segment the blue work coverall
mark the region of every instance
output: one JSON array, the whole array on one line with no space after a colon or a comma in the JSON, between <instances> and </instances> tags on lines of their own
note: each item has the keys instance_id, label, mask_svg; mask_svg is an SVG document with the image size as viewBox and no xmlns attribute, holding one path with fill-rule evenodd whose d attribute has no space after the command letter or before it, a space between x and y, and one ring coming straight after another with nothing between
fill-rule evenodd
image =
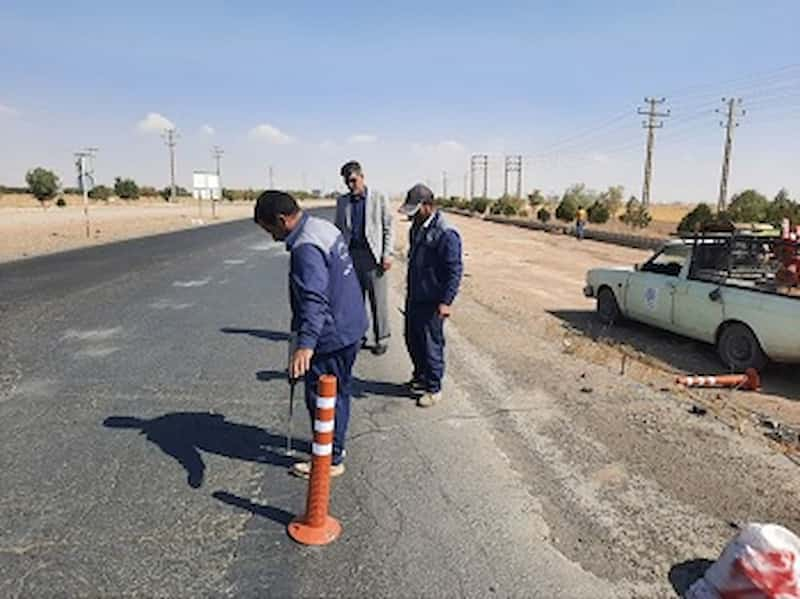
<instances>
[{"instance_id":1,"label":"blue work coverall","mask_svg":"<svg viewBox=\"0 0 800 599\"><path fill-rule=\"evenodd\" d=\"M447 223L441 212L436 211L427 224L415 224L410 231L405 328L406 345L413 364L413 379L423 385L427 392L440 393L445 369L444 350L445 346L444 321L438 314L438 306L442 304L451 305L457 295L463 272L461 239L458 231Z\"/></svg>"},{"instance_id":2,"label":"blue work coverall","mask_svg":"<svg viewBox=\"0 0 800 599\"><path fill-rule=\"evenodd\" d=\"M312 424L315 416L317 381L322 374L334 375L337 379L337 394L333 451L333 464L343 461L349 419L353 365L368 324L361 290L346 243L338 229L328 221L305 214L298 225L285 240L290 256L289 286L292 315L291 329L296 341L296 348L314 349L309 372L305 375L305 398Z\"/></svg>"}]
</instances>

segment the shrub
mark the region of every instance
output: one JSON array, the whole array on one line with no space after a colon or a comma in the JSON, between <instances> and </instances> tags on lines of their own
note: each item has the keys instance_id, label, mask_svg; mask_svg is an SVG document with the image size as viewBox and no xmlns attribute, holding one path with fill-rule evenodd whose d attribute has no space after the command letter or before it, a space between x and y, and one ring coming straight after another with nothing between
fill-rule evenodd
<instances>
[{"instance_id":1,"label":"shrub","mask_svg":"<svg viewBox=\"0 0 800 599\"><path fill-rule=\"evenodd\" d=\"M565 196L561 201L556 209L555 214L556 218L565 222L571 222L575 220L578 208L577 202L571 197Z\"/></svg>"},{"instance_id":2,"label":"shrub","mask_svg":"<svg viewBox=\"0 0 800 599\"><path fill-rule=\"evenodd\" d=\"M139 197L156 197L160 195L158 190L152 186L142 186L139 190Z\"/></svg>"},{"instance_id":3,"label":"shrub","mask_svg":"<svg viewBox=\"0 0 800 599\"><path fill-rule=\"evenodd\" d=\"M549 210L545 207L541 207L538 211L536 216L539 221L546 224L551 218L551 214Z\"/></svg>"},{"instance_id":4,"label":"shrub","mask_svg":"<svg viewBox=\"0 0 800 599\"><path fill-rule=\"evenodd\" d=\"M750 223L763 222L766 220L769 206L769 200L763 195L752 189L748 189L732 197L727 211L731 218L735 222Z\"/></svg>"},{"instance_id":5,"label":"shrub","mask_svg":"<svg viewBox=\"0 0 800 599\"><path fill-rule=\"evenodd\" d=\"M635 196L631 196L626 205L626 211L620 218L621 221L631 227L636 228L646 228L653 219L647 210Z\"/></svg>"},{"instance_id":6,"label":"shrub","mask_svg":"<svg viewBox=\"0 0 800 599\"><path fill-rule=\"evenodd\" d=\"M484 213L489 205L490 201L486 198L480 197L476 197L471 199L469 209L474 212Z\"/></svg>"},{"instance_id":7,"label":"shrub","mask_svg":"<svg viewBox=\"0 0 800 599\"><path fill-rule=\"evenodd\" d=\"M59 196L56 202L56 206L61 207L66 207L67 203L63 196Z\"/></svg>"},{"instance_id":8,"label":"shrub","mask_svg":"<svg viewBox=\"0 0 800 599\"><path fill-rule=\"evenodd\" d=\"M791 200L787 190L781 189L773 200L769 205L766 212L766 221L776 226L780 226L784 218L788 218L792 224L800 224L800 204Z\"/></svg>"},{"instance_id":9,"label":"shrub","mask_svg":"<svg viewBox=\"0 0 800 599\"><path fill-rule=\"evenodd\" d=\"M707 204L701 203L682 218L677 228L678 232L685 233L697 232L714 220L714 215L711 209Z\"/></svg>"},{"instance_id":10,"label":"shrub","mask_svg":"<svg viewBox=\"0 0 800 599\"><path fill-rule=\"evenodd\" d=\"M119 198L127 200L134 200L139 198L139 188L133 179L123 179L119 177L115 178L114 192Z\"/></svg>"},{"instance_id":11,"label":"shrub","mask_svg":"<svg viewBox=\"0 0 800 599\"><path fill-rule=\"evenodd\" d=\"M610 210L608 205L604 202L598 200L588 208L588 218L589 222L597 224L603 224L609 221L610 215Z\"/></svg>"},{"instance_id":12,"label":"shrub","mask_svg":"<svg viewBox=\"0 0 800 599\"><path fill-rule=\"evenodd\" d=\"M60 185L59 179L53 171L38 167L29 171L26 175L26 180L30 193L34 195L39 202L43 203L54 198L58 192Z\"/></svg>"},{"instance_id":13,"label":"shrub","mask_svg":"<svg viewBox=\"0 0 800 599\"><path fill-rule=\"evenodd\" d=\"M97 200L108 201L113 194L113 190L105 185L98 185L88 192L89 199Z\"/></svg>"},{"instance_id":14,"label":"shrub","mask_svg":"<svg viewBox=\"0 0 800 599\"><path fill-rule=\"evenodd\" d=\"M496 215L513 216L519 214L524 206L524 202L522 199L505 196L492 203L490 213Z\"/></svg>"}]
</instances>

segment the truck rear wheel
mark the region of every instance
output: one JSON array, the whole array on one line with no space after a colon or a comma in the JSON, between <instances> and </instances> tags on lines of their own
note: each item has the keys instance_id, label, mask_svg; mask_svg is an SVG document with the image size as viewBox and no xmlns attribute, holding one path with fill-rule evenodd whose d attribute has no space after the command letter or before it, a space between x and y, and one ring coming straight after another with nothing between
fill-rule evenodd
<instances>
[{"instance_id":1,"label":"truck rear wheel","mask_svg":"<svg viewBox=\"0 0 800 599\"><path fill-rule=\"evenodd\" d=\"M717 343L718 354L723 363L732 370L738 372L743 372L750 368L754 368L759 371L765 367L768 361L757 338L749 327L740 323L731 323L725 327L719 336Z\"/></svg>"},{"instance_id":2,"label":"truck rear wheel","mask_svg":"<svg viewBox=\"0 0 800 599\"><path fill-rule=\"evenodd\" d=\"M613 324L619 321L621 316L618 304L614 294L608 287L604 287L598 291L597 300L597 314L600 321L605 324Z\"/></svg>"}]
</instances>

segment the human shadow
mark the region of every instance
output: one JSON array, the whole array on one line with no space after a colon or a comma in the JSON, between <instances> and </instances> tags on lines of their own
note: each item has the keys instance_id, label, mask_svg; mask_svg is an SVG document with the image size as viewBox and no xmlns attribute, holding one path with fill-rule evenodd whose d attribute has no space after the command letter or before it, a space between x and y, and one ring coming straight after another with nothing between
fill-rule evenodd
<instances>
[{"instance_id":1,"label":"human shadow","mask_svg":"<svg viewBox=\"0 0 800 599\"><path fill-rule=\"evenodd\" d=\"M352 384L352 396L357 399L363 399L369 396L378 396L405 399L417 399L404 384L370 380L354 377Z\"/></svg>"},{"instance_id":2,"label":"human shadow","mask_svg":"<svg viewBox=\"0 0 800 599\"><path fill-rule=\"evenodd\" d=\"M259 427L227 421L224 415L205 412L175 412L149 419L127 416L113 416L105 419L104 426L117 429L134 429L145 435L148 441L155 443L163 452L177 460L186 471L188 484L194 489L202 486L205 470L201 451L241 460L268 464L288 468L294 463L293 459L285 454L286 437L273 434ZM310 453L310 445L307 441L294 438L291 443L294 450Z\"/></svg>"},{"instance_id":3,"label":"human shadow","mask_svg":"<svg viewBox=\"0 0 800 599\"><path fill-rule=\"evenodd\" d=\"M225 491L216 491L211 495L216 499L227 504L247 511L255 515L263 517L284 526L288 525L294 519L294 514L279 508L272 506L268 506L255 503L249 500L235 495Z\"/></svg>"},{"instance_id":4,"label":"human shadow","mask_svg":"<svg viewBox=\"0 0 800 599\"><path fill-rule=\"evenodd\" d=\"M703 577L706 571L714 562L707 559L693 559L671 566L668 576L670 583L677 594L682 597L696 581Z\"/></svg>"},{"instance_id":5,"label":"human shadow","mask_svg":"<svg viewBox=\"0 0 800 599\"><path fill-rule=\"evenodd\" d=\"M223 333L232 334L247 335L261 339L277 342L288 341L290 337L289 333L264 329L237 328L233 327L224 327L219 330Z\"/></svg>"},{"instance_id":6,"label":"human shadow","mask_svg":"<svg viewBox=\"0 0 800 599\"><path fill-rule=\"evenodd\" d=\"M629 320L609 326L600 323L593 311L579 310L552 310L548 312L562 321L565 326L597 341L601 339L613 345L626 345L643 354L651 357L680 372L700 374L712 374L725 372L725 368L718 358L713 346L667 331ZM786 365L770 364L762 379L762 388L764 392L779 395L793 401L800 401L800 370Z\"/></svg>"}]
</instances>

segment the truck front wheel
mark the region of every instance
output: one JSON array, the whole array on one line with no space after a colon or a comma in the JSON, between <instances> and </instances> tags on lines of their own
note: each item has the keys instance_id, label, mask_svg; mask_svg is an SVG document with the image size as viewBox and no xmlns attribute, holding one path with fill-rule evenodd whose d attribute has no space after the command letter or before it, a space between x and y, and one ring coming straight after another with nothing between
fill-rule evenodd
<instances>
[{"instance_id":1,"label":"truck front wheel","mask_svg":"<svg viewBox=\"0 0 800 599\"><path fill-rule=\"evenodd\" d=\"M758 340L748 326L740 323L731 323L724 328L719 336L717 343L718 354L723 363L733 371L742 373L749 368L754 368L760 372L766 365L768 360L762 349Z\"/></svg>"},{"instance_id":2,"label":"truck front wheel","mask_svg":"<svg viewBox=\"0 0 800 599\"><path fill-rule=\"evenodd\" d=\"M605 324L613 324L620 320L620 310L614 293L608 287L604 287L599 290L597 297L597 315L601 322Z\"/></svg>"}]
</instances>

